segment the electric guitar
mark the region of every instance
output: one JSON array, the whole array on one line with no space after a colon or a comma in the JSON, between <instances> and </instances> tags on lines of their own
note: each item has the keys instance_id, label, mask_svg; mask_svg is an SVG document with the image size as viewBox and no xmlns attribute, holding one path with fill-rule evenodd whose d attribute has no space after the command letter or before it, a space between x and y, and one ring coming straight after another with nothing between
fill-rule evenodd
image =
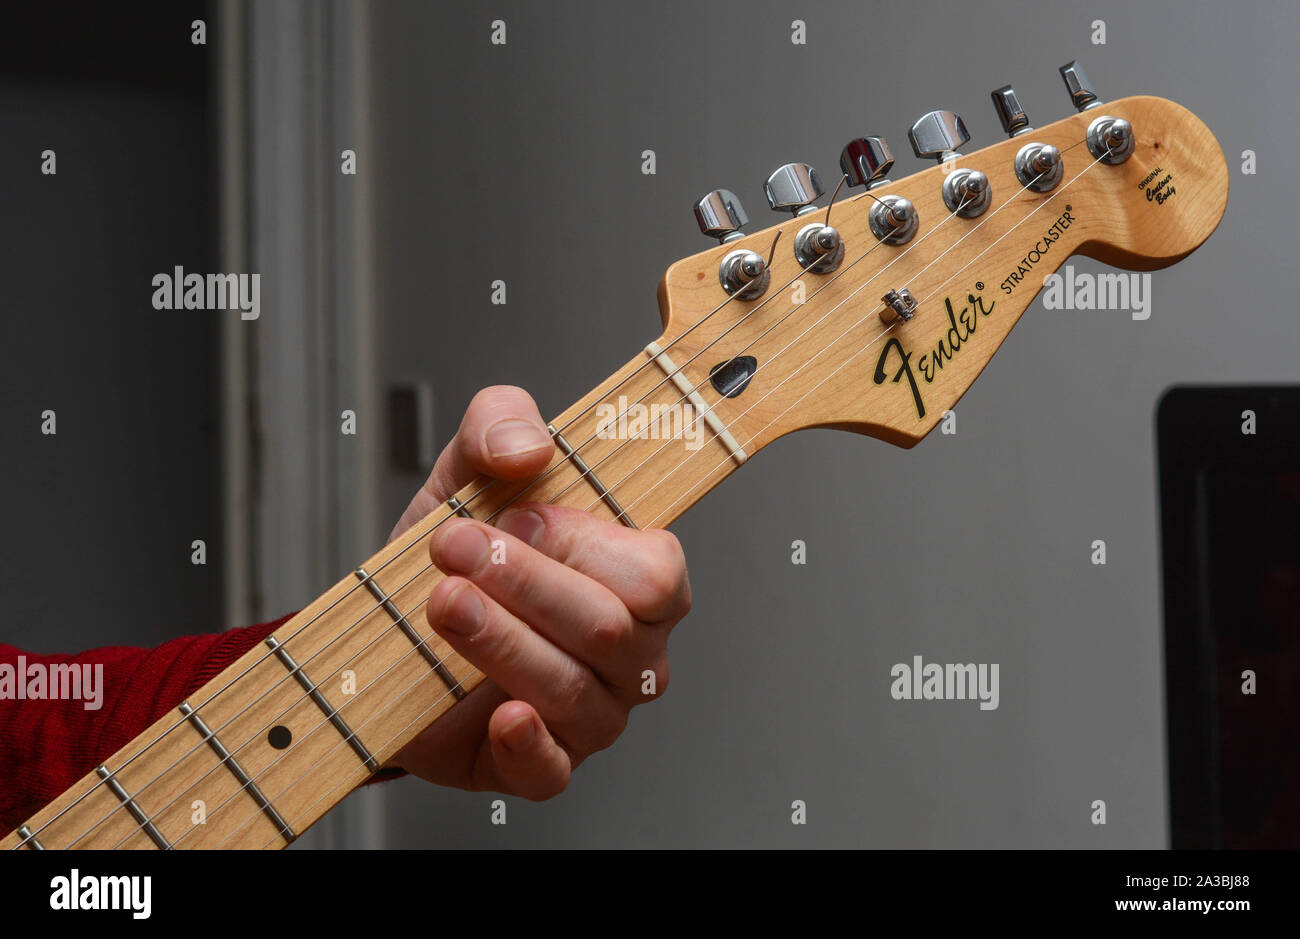
<instances>
[{"instance_id":1,"label":"electric guitar","mask_svg":"<svg viewBox=\"0 0 1300 939\"><path fill-rule=\"evenodd\" d=\"M816 206L826 187L808 164L786 164L766 181L765 196L788 219L749 234L740 201L727 190L712 191L695 205L700 227L720 244L669 266L659 288L663 333L551 424L556 453L545 473L521 484L478 479L344 578L281 628L0 842L6 848L280 848L286 846L485 678L429 629L422 608L440 573L430 564L426 539L445 519L458 514L489 521L515 500L562 502L632 527L666 527L775 439L806 427L839 427L910 448L935 427L980 373L1051 274L1075 253L1137 271L1163 268L1185 257L1209 237L1225 213L1229 174L1221 147L1201 119L1172 101L1146 95L1102 103L1075 62L1061 70L1077 113L1042 128L1031 128L1009 85L992 94L1008 138L971 154L956 152L969 139L963 121L950 111L928 112L910 130L913 150L940 162L897 182L888 179L893 160L883 139L868 136L848 143L829 206Z\"/></svg>"}]
</instances>

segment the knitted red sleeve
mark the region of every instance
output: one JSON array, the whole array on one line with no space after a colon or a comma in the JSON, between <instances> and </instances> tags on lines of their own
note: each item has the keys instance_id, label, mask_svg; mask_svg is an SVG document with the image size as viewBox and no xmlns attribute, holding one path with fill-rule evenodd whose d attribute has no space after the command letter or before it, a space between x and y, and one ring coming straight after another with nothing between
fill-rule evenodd
<instances>
[{"instance_id":1,"label":"knitted red sleeve","mask_svg":"<svg viewBox=\"0 0 1300 939\"><path fill-rule=\"evenodd\" d=\"M177 706L287 620L292 614L273 621L220 633L177 638L153 649L113 646L72 654L33 654L0 643L0 838L6 835L164 715ZM49 699L32 684L35 674L50 674L49 667L56 664L103 665L102 680L97 692L98 700L87 700L86 688L77 700ZM401 771L383 771L375 780L392 778Z\"/></svg>"}]
</instances>

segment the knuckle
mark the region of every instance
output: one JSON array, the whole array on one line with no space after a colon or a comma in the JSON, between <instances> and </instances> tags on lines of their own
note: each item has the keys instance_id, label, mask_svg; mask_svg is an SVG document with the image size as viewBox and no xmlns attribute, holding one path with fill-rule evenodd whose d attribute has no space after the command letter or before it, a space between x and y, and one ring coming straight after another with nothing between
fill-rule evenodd
<instances>
[{"instance_id":1,"label":"knuckle","mask_svg":"<svg viewBox=\"0 0 1300 939\"><path fill-rule=\"evenodd\" d=\"M652 613L652 621L683 616L689 607L689 589L686 584L686 569L684 555L679 542L670 532L656 532L649 551L649 562L641 573L641 580L645 594L646 605Z\"/></svg>"},{"instance_id":2,"label":"knuckle","mask_svg":"<svg viewBox=\"0 0 1300 939\"><path fill-rule=\"evenodd\" d=\"M596 617L591 627L590 639L595 655L602 657L614 657L627 645L632 636L634 627L625 609L620 607L616 609L603 609Z\"/></svg>"},{"instance_id":3,"label":"knuckle","mask_svg":"<svg viewBox=\"0 0 1300 939\"><path fill-rule=\"evenodd\" d=\"M652 532L656 540L660 563L669 569L680 570L685 570L685 558L684 551L678 538L672 533L663 529L657 529Z\"/></svg>"},{"instance_id":4,"label":"knuckle","mask_svg":"<svg viewBox=\"0 0 1300 939\"><path fill-rule=\"evenodd\" d=\"M564 675L555 682L551 689L552 705L558 719L563 722L580 722L584 716L584 704L588 691L588 682L582 671L575 667L567 670Z\"/></svg>"}]
</instances>

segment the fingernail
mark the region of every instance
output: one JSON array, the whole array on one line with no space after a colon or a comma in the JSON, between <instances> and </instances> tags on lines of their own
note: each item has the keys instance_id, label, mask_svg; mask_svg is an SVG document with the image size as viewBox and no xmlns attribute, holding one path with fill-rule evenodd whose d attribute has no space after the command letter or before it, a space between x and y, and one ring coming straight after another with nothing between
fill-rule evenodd
<instances>
[{"instance_id":1,"label":"fingernail","mask_svg":"<svg viewBox=\"0 0 1300 939\"><path fill-rule=\"evenodd\" d=\"M445 536L437 553L439 566L446 570L468 574L477 571L486 561L491 547L486 534L477 524L468 523L459 525L449 534Z\"/></svg>"},{"instance_id":2,"label":"fingernail","mask_svg":"<svg viewBox=\"0 0 1300 939\"><path fill-rule=\"evenodd\" d=\"M465 637L473 636L481 627L485 617L485 610L482 602L473 588L467 585L463 585L451 593L446 602L439 618L439 625L444 630Z\"/></svg>"},{"instance_id":3,"label":"fingernail","mask_svg":"<svg viewBox=\"0 0 1300 939\"><path fill-rule=\"evenodd\" d=\"M503 744L511 751L517 753L527 751L533 744L536 737L536 728L531 714L518 720L503 730L501 738Z\"/></svg>"},{"instance_id":4,"label":"fingernail","mask_svg":"<svg viewBox=\"0 0 1300 939\"><path fill-rule=\"evenodd\" d=\"M498 458L522 454L534 451L549 445L551 441L544 429L534 423L520 419L505 419L492 426L486 433L486 444L491 457Z\"/></svg>"},{"instance_id":5,"label":"fingernail","mask_svg":"<svg viewBox=\"0 0 1300 939\"><path fill-rule=\"evenodd\" d=\"M545 526L545 522L539 514L530 510L517 510L509 513L497 524L500 529L531 546L537 546Z\"/></svg>"}]
</instances>

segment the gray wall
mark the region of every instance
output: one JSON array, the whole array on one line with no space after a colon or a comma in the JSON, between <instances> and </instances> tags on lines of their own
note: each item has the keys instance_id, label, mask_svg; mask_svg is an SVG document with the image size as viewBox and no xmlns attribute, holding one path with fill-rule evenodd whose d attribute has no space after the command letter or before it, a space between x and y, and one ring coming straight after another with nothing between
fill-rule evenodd
<instances>
[{"instance_id":1,"label":"gray wall","mask_svg":"<svg viewBox=\"0 0 1300 939\"><path fill-rule=\"evenodd\" d=\"M944 106L964 115L979 147L1000 138L987 91L1013 81L1036 124L1070 112L1056 67L1079 56L1106 97L1155 92L1197 111L1223 142L1233 173L1230 206L1219 232L1185 264L1154 275L1153 316L1141 323L1122 312L1068 313L1032 308L960 406L957 436L934 435L909 453L854 435L814 431L778 442L678 523L696 589L695 611L673 636L673 687L662 702L636 711L623 741L582 766L565 795L544 805L511 800L508 826L489 825L490 794L458 794L406 780L389 787L389 844L405 846L1163 846L1167 841L1153 409L1161 390L1178 381L1294 381L1298 329L1286 288L1295 203L1288 179L1296 151L1296 5L1285 3L997 3L503 3L373 4L374 247L381 319L380 374L433 381L441 445L475 389L499 381L532 389L545 415L557 413L658 334L655 286L670 262L705 247L688 212L692 198L717 185L735 189L762 225L760 182L781 161L808 160L830 175L843 142L864 132L887 135L904 174L917 169L904 133L921 111ZM971 702L897 702L889 697L889 667L920 653L928 661L1001 663L1001 708L983 713ZM390 478L386 506L395 517L417 479ZM489 282L508 280L509 305L489 305ZM1259 176L1238 173L1243 148L1259 152ZM489 22L508 21L508 46L489 45ZM808 802L808 827L790 825L791 800ZM790 564L791 540L807 540L808 566ZM658 175L640 175L642 149L657 150ZM788 41L793 18L808 21L808 45ZM1107 540L1108 566L1088 562L1094 538ZM1109 824L1089 824L1092 800L1107 801ZM1092 20L1107 21L1107 45L1090 44Z\"/></svg>"}]
</instances>

